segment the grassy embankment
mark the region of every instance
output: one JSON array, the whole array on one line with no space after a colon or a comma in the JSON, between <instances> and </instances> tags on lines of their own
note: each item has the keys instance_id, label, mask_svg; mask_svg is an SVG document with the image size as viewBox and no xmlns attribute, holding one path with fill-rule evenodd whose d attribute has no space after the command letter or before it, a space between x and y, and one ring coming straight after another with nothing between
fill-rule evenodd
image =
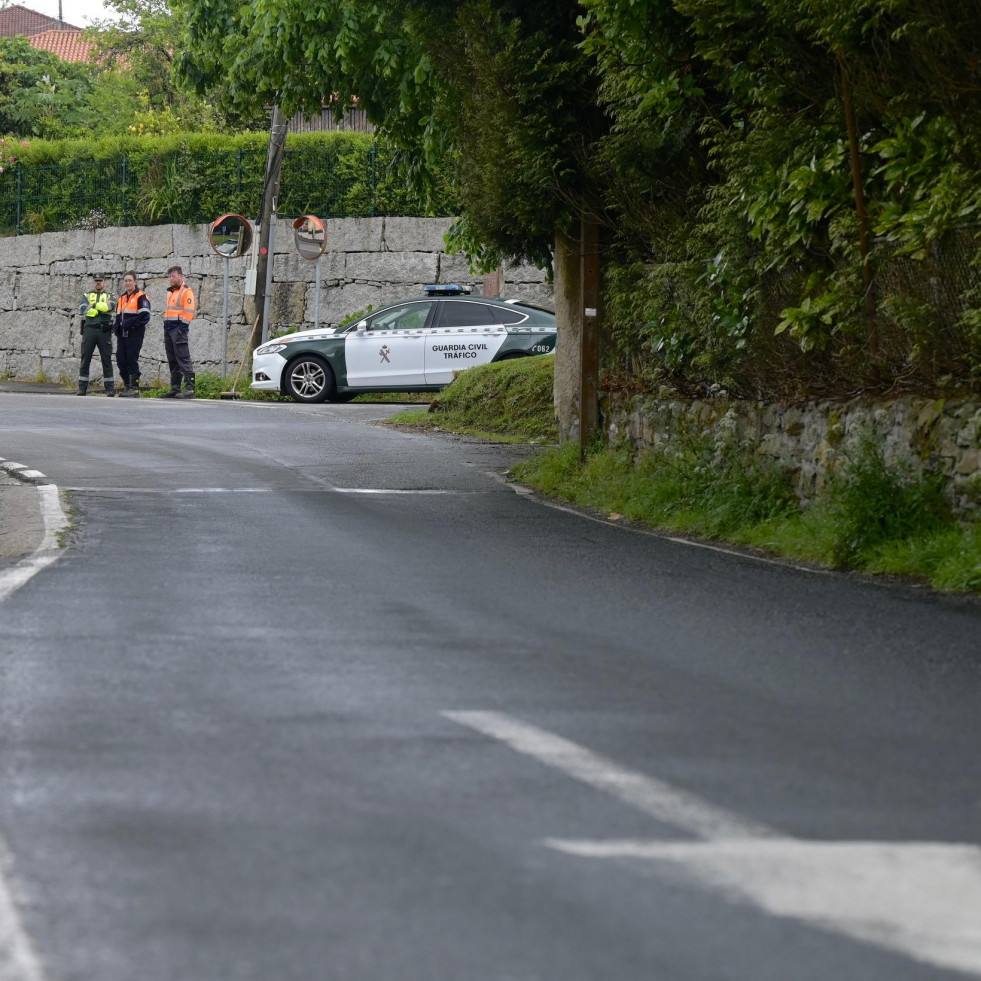
<instances>
[{"instance_id":1,"label":"grassy embankment","mask_svg":"<svg viewBox=\"0 0 981 981\"><path fill-rule=\"evenodd\" d=\"M433 430L449 431L507 443L554 442L557 438L552 399L554 356L510 360L472 369L461 373L451 385L436 395L428 409L406 411L390 418L389 423Z\"/></svg>"},{"instance_id":2,"label":"grassy embankment","mask_svg":"<svg viewBox=\"0 0 981 981\"><path fill-rule=\"evenodd\" d=\"M636 457L623 448L598 448L581 462L576 446L553 447L514 467L514 477L544 493L622 520L636 521L656 528L763 550L771 554L843 570L916 577L948 590L981 591L981 524L955 521L945 500L939 478L918 477L885 463L877 446L869 440L856 448L821 495L804 509L794 495L790 477L745 445L716 446L695 437L679 441L672 453L647 453ZM552 399L552 358L536 358L468 370L440 395L430 410L401 413L393 422L520 443L536 437L555 438Z\"/></svg>"}]
</instances>

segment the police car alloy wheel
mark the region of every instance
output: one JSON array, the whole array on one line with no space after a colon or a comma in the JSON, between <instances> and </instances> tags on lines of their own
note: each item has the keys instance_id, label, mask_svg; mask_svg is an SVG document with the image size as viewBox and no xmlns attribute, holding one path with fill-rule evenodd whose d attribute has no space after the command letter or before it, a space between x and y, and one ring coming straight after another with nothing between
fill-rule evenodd
<instances>
[{"instance_id":1,"label":"police car alloy wheel","mask_svg":"<svg viewBox=\"0 0 981 981\"><path fill-rule=\"evenodd\" d=\"M325 401L335 390L335 382L332 370L327 362L315 355L307 354L299 357L288 364L284 372L286 392L297 401L307 403L317 403Z\"/></svg>"}]
</instances>

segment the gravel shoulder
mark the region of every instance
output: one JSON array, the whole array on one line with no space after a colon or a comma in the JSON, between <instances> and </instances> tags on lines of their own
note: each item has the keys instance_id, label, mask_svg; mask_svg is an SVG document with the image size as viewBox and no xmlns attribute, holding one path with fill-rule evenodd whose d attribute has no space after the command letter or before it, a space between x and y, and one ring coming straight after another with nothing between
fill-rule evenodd
<instances>
[{"instance_id":1,"label":"gravel shoulder","mask_svg":"<svg viewBox=\"0 0 981 981\"><path fill-rule=\"evenodd\" d=\"M17 479L4 472L0 472L0 568L12 564L38 547L43 539L44 527L36 486Z\"/></svg>"}]
</instances>

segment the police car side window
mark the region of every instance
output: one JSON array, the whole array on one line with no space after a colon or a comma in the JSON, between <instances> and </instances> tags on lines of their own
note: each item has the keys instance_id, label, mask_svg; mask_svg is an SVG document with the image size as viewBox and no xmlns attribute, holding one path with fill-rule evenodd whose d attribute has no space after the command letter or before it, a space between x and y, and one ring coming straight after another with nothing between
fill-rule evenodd
<instances>
[{"instance_id":1,"label":"police car side window","mask_svg":"<svg viewBox=\"0 0 981 981\"><path fill-rule=\"evenodd\" d=\"M401 305L380 313L369 322L369 329L373 331L392 330L413 330L425 327L428 316L432 303L425 301Z\"/></svg>"},{"instance_id":2,"label":"police car side window","mask_svg":"<svg viewBox=\"0 0 981 981\"><path fill-rule=\"evenodd\" d=\"M496 325L498 322L492 307L484 303L453 300L446 300L441 303L440 317L438 326L444 328Z\"/></svg>"},{"instance_id":3,"label":"police car side window","mask_svg":"<svg viewBox=\"0 0 981 981\"><path fill-rule=\"evenodd\" d=\"M512 306L508 307L494 307L494 310L498 317L501 323L508 325L520 323L528 319L528 315Z\"/></svg>"}]
</instances>

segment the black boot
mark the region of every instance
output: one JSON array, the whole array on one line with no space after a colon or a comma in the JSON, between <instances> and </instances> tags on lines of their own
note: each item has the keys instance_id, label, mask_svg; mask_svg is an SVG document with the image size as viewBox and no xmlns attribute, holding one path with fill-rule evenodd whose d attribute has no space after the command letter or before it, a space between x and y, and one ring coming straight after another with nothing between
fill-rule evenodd
<instances>
[{"instance_id":1,"label":"black boot","mask_svg":"<svg viewBox=\"0 0 981 981\"><path fill-rule=\"evenodd\" d=\"M80 380L78 384L78 390L75 394L78 396L83 396L87 395L88 381L84 381Z\"/></svg>"},{"instance_id":2,"label":"black boot","mask_svg":"<svg viewBox=\"0 0 981 981\"><path fill-rule=\"evenodd\" d=\"M195 398L195 374L190 374L185 376L184 391L180 392L176 397L182 399L191 399Z\"/></svg>"},{"instance_id":3,"label":"black boot","mask_svg":"<svg viewBox=\"0 0 981 981\"><path fill-rule=\"evenodd\" d=\"M159 397L163 398L176 398L180 392L181 376L180 372L172 372L171 375L170 382L171 386L169 391L164 393Z\"/></svg>"},{"instance_id":4,"label":"black boot","mask_svg":"<svg viewBox=\"0 0 981 981\"><path fill-rule=\"evenodd\" d=\"M135 378L127 382L124 390L119 393L121 397L139 397L139 379Z\"/></svg>"},{"instance_id":5,"label":"black boot","mask_svg":"<svg viewBox=\"0 0 981 981\"><path fill-rule=\"evenodd\" d=\"M116 393L115 390L114 381L108 381L104 383L105 385L105 393L107 397L114 397Z\"/></svg>"}]
</instances>

